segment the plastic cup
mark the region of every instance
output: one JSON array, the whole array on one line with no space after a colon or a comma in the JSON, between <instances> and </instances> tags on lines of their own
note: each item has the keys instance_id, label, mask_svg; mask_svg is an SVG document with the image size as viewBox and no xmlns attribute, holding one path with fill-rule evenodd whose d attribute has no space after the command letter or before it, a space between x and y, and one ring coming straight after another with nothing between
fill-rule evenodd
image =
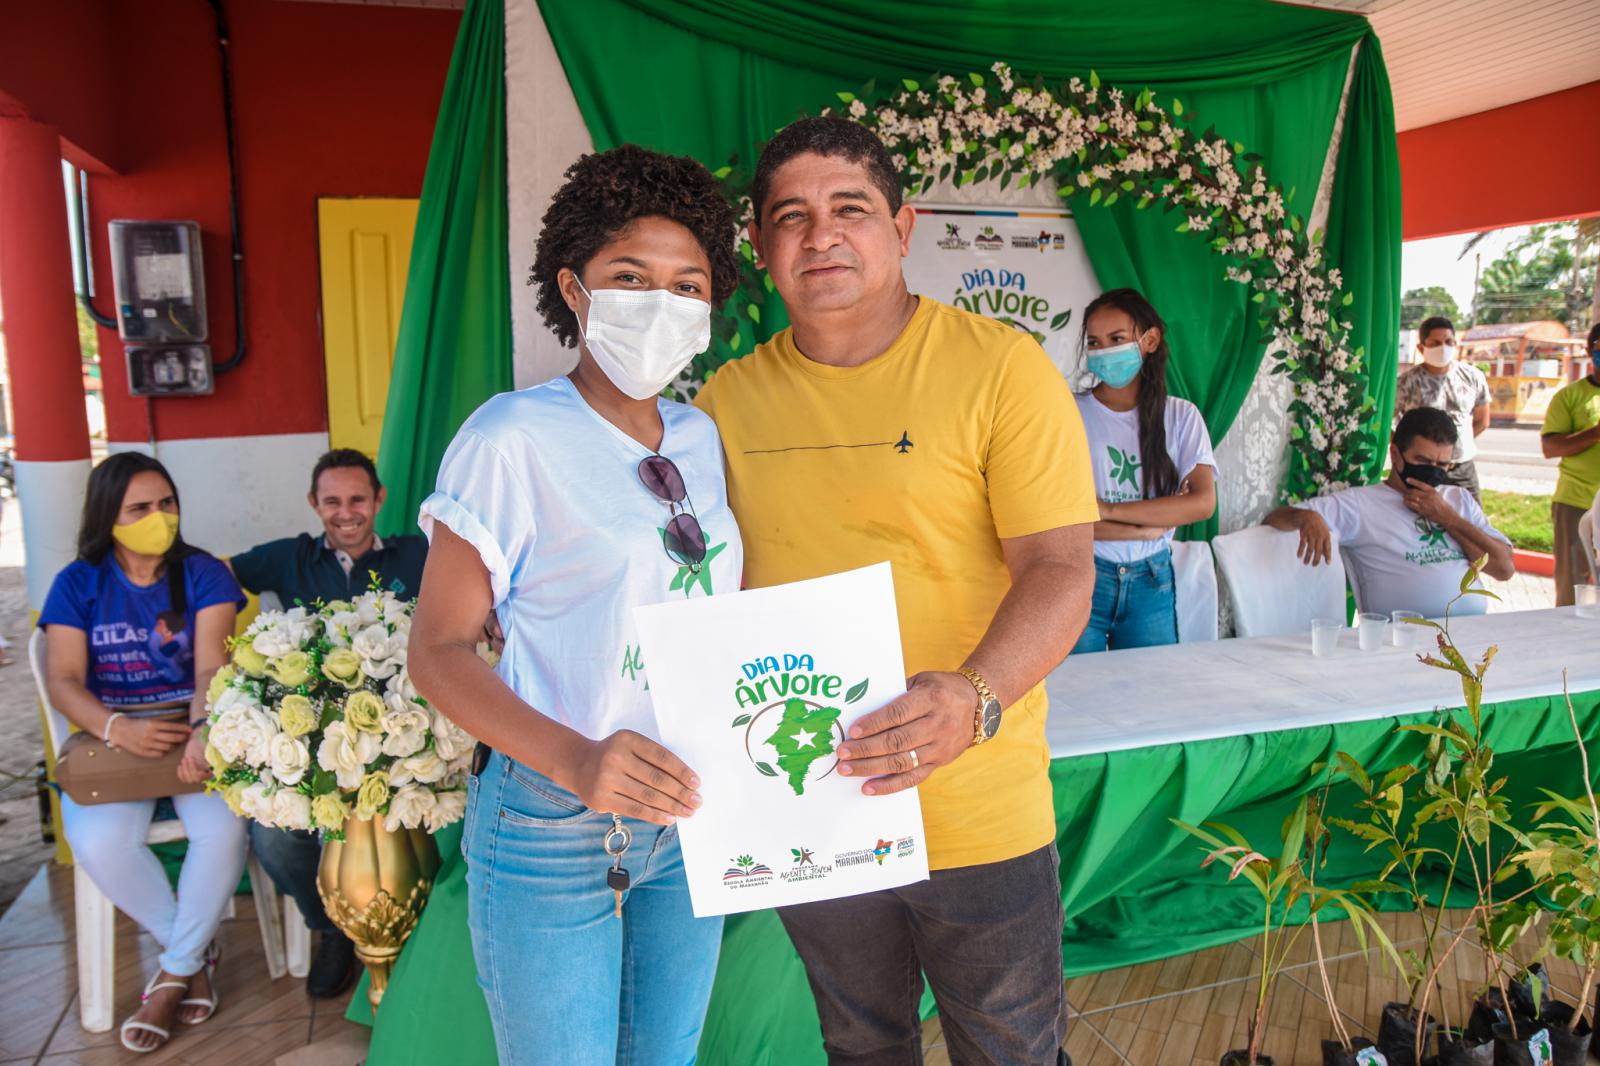
<instances>
[{"instance_id":1,"label":"plastic cup","mask_svg":"<svg viewBox=\"0 0 1600 1066\"><path fill-rule=\"evenodd\" d=\"M1578 617L1593 618L1600 617L1600 587L1586 583L1574 585L1574 594L1575 612Z\"/></svg>"},{"instance_id":2,"label":"plastic cup","mask_svg":"<svg viewBox=\"0 0 1600 1066\"><path fill-rule=\"evenodd\" d=\"M1337 646L1340 632L1346 627L1342 619L1315 619L1312 623L1312 654L1317 657L1327 657L1333 654Z\"/></svg>"},{"instance_id":3,"label":"plastic cup","mask_svg":"<svg viewBox=\"0 0 1600 1066\"><path fill-rule=\"evenodd\" d=\"M1406 649L1414 649L1418 647L1425 627L1415 623L1425 617L1418 612L1402 610L1392 612L1391 641L1395 647Z\"/></svg>"},{"instance_id":4,"label":"plastic cup","mask_svg":"<svg viewBox=\"0 0 1600 1066\"><path fill-rule=\"evenodd\" d=\"M1358 647L1363 651L1373 651L1379 649L1384 642L1385 628L1389 620L1388 616L1379 613L1363 612L1357 617Z\"/></svg>"}]
</instances>

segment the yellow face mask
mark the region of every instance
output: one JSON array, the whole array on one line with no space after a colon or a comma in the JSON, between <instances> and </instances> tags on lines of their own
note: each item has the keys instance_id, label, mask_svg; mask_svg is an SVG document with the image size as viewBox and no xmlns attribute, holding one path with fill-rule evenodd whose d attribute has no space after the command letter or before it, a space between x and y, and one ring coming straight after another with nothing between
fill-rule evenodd
<instances>
[{"instance_id":1,"label":"yellow face mask","mask_svg":"<svg viewBox=\"0 0 1600 1066\"><path fill-rule=\"evenodd\" d=\"M161 557L170 549L177 537L180 519L178 514L157 511L147 515L133 523L114 526L112 533L115 540L128 550L144 556Z\"/></svg>"}]
</instances>

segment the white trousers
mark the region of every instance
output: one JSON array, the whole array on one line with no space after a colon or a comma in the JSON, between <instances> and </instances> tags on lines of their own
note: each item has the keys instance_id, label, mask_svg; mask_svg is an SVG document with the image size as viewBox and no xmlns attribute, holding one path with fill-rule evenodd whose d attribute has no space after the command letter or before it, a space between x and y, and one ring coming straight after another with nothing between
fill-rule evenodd
<instances>
[{"instance_id":1,"label":"white trousers","mask_svg":"<svg viewBox=\"0 0 1600 1066\"><path fill-rule=\"evenodd\" d=\"M63 826L75 859L116 907L140 924L161 945L160 967L168 973L185 978L201 970L206 951L239 884L246 858L247 826L244 819L234 816L220 796L195 793L171 798L189 841L175 896L162 864L145 842L157 800L80 806L63 793L61 799Z\"/></svg>"}]
</instances>

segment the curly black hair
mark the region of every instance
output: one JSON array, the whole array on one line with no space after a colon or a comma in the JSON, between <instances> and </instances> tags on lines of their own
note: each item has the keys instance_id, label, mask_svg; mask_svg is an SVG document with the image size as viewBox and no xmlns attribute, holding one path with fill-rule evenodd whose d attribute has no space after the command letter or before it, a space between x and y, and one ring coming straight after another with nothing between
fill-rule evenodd
<instances>
[{"instance_id":1,"label":"curly black hair","mask_svg":"<svg viewBox=\"0 0 1600 1066\"><path fill-rule=\"evenodd\" d=\"M565 171L565 183L555 194L544 215L527 284L538 284L537 307L543 320L566 348L577 345L579 321L564 301L556 279L563 266L579 274L598 251L643 217L663 217L689 228L705 251L711 268L711 304L720 308L737 286L740 274L736 245L736 221L731 204L714 177L695 158L667 156L629 143L607 151L583 155Z\"/></svg>"}]
</instances>

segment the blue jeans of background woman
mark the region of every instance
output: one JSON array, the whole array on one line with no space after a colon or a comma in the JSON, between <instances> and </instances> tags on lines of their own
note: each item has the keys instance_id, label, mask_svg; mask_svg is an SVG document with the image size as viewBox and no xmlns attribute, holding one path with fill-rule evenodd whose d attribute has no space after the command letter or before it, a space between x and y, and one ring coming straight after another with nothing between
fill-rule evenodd
<instances>
[{"instance_id":1,"label":"blue jeans of background woman","mask_svg":"<svg viewBox=\"0 0 1600 1066\"><path fill-rule=\"evenodd\" d=\"M171 800L189 841L175 894L161 862L145 842L157 807L156 799L80 806L63 792L61 799L63 826L75 860L113 904L144 928L162 948L158 965L169 974L186 978L198 972L239 882L246 860L246 821L234 815L220 796L200 793L173 796Z\"/></svg>"},{"instance_id":2,"label":"blue jeans of background woman","mask_svg":"<svg viewBox=\"0 0 1600 1066\"><path fill-rule=\"evenodd\" d=\"M462 846L468 869L469 922L476 964L494 1029L500 1066L685 1066L695 1059L720 949L721 918L693 918L676 829L624 818L634 836L622 862L632 877L619 920L614 895L605 882L610 863L602 845L612 817L585 807L575 795L515 761L495 752L481 773L471 779Z\"/></svg>"},{"instance_id":3,"label":"blue jeans of background woman","mask_svg":"<svg viewBox=\"0 0 1600 1066\"><path fill-rule=\"evenodd\" d=\"M1170 550L1164 549L1158 553L1135 563L1119 563L1095 557L1096 575L1090 619L1072 654L1171 644L1178 641L1172 559Z\"/></svg>"}]
</instances>

